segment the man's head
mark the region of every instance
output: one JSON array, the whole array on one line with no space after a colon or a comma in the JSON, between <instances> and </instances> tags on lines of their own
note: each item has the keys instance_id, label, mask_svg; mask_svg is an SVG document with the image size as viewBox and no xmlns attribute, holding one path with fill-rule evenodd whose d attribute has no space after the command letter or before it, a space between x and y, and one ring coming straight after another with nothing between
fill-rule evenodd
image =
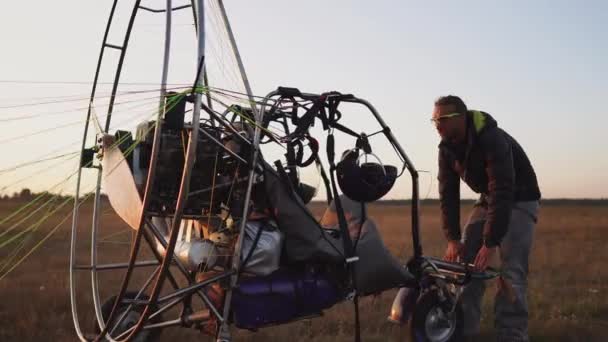
<instances>
[{"instance_id":1,"label":"man's head","mask_svg":"<svg viewBox=\"0 0 608 342\"><path fill-rule=\"evenodd\" d=\"M459 97L451 95L438 98L435 102L433 114L431 119L435 125L442 139L454 143L460 143L465 139L466 131L466 118L467 108L464 102Z\"/></svg>"}]
</instances>

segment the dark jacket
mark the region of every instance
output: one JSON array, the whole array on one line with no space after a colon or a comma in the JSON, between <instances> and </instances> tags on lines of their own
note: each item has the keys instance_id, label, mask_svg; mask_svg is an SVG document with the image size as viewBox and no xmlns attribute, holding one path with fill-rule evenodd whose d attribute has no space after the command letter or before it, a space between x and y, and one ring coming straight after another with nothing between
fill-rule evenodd
<instances>
[{"instance_id":1,"label":"dark jacket","mask_svg":"<svg viewBox=\"0 0 608 342\"><path fill-rule=\"evenodd\" d=\"M540 192L534 170L524 151L514 138L498 127L496 122L488 113L470 110L467 114L467 138L464 144L453 144L443 140L439 146L439 168L438 177L443 229L448 240L460 240L460 178L475 192L481 194L480 202L488 208L483 236L485 246L490 247L498 245L507 231L513 203L517 201L531 201L540 199Z\"/></svg>"}]
</instances>

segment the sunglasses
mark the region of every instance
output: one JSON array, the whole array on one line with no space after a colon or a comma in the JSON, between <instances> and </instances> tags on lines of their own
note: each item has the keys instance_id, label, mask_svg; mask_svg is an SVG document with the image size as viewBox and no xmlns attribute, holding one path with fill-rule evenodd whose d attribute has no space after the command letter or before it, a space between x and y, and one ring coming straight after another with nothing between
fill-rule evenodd
<instances>
[{"instance_id":1,"label":"sunglasses","mask_svg":"<svg viewBox=\"0 0 608 342\"><path fill-rule=\"evenodd\" d=\"M444 115L443 115L436 118L431 118L430 121L435 124L437 125L438 124L443 120L444 120L461 115L461 113L452 113Z\"/></svg>"}]
</instances>

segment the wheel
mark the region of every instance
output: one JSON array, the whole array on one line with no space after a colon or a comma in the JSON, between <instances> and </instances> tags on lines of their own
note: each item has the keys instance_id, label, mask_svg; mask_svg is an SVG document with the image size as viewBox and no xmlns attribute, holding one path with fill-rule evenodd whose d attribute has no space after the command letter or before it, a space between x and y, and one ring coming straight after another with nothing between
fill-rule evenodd
<instances>
[{"instance_id":1,"label":"wheel","mask_svg":"<svg viewBox=\"0 0 608 342\"><path fill-rule=\"evenodd\" d=\"M417 301L412 318L410 329L411 329L411 340L417 342L439 342L462 341L463 337L463 312L460 303L457 303L454 312L450 312L452 307L448 299L441 300L437 289L426 291Z\"/></svg>"},{"instance_id":2,"label":"wheel","mask_svg":"<svg viewBox=\"0 0 608 342\"><path fill-rule=\"evenodd\" d=\"M118 336L136 324L137 324L143 310L144 306L140 306L130 309L126 316L122 320L117 327L114 327L114 323L128 310L130 304L121 303L117 309L117 312L114 319L108 324L107 319L112 309L117 296L113 296L105 301L101 308L103 318L105 323L110 325L108 331L112 337ZM141 330L133 339L134 342L155 342L160 341L160 336L163 328L151 329ZM134 299L138 296L136 292L127 292L124 297L126 299ZM157 323L163 320L158 316L148 320L149 324ZM145 300L149 299L149 296L142 295L138 299ZM101 331L95 320L96 329L96 333L100 333Z\"/></svg>"}]
</instances>

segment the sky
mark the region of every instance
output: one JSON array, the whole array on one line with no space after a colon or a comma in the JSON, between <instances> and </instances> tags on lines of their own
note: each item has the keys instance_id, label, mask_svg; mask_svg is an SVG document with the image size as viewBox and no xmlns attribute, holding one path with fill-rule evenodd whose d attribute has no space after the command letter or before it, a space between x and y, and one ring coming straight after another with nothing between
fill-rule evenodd
<instances>
[{"instance_id":1,"label":"sky","mask_svg":"<svg viewBox=\"0 0 608 342\"><path fill-rule=\"evenodd\" d=\"M461 96L470 108L486 111L523 146L534 166L544 198L608 198L608 162L605 135L608 119L603 101L608 91L608 3L604 1L457 1L354 1L338 0L278 1L226 0L225 4L254 94L263 95L279 86L292 86L308 92L336 90L369 100L378 109L420 173L421 197L436 198L437 150L439 138L429 120L435 98L449 94ZM84 99L89 92L110 7L110 0L8 2L0 13L0 40L3 44L0 67L0 149L0 170L32 159L82 138L82 125L74 122L85 118L84 100L22 107L18 105L52 101L56 98ZM162 49L163 16L140 13L137 18L122 77L123 81L159 84ZM194 53L195 49L191 13L187 10L174 14L175 33L170 80L191 80L195 72ZM66 165L53 170L46 164L41 164L44 174L33 176L5 192L27 185L35 190L47 187L71 172ZM0 174L0 188L37 171L33 168ZM409 198L411 186L407 177L401 177L389 198ZM386 163L396 163L395 156L386 145L379 144L374 152ZM369 116L353 109L352 124L363 129L369 127ZM124 25L129 13L130 1L120 1L116 21ZM119 24L110 32L111 42L121 42ZM148 6L160 8L165 2L156 0L142 0ZM36 115L32 120L5 121L1 119ZM31 133L63 125L67 127L35 134ZM463 197L476 197L463 186ZM111 73L103 73L102 80L111 82ZM108 84L102 84L99 91L108 91Z\"/></svg>"}]
</instances>

